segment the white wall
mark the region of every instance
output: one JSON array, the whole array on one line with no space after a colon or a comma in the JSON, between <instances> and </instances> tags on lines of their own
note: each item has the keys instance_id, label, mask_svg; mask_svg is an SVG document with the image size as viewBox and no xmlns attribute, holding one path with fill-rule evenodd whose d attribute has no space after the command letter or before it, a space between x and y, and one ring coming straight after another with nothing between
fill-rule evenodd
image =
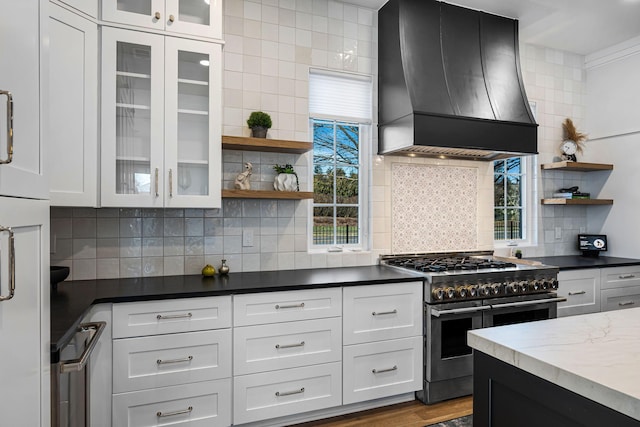
<instances>
[{"instance_id":1,"label":"white wall","mask_svg":"<svg viewBox=\"0 0 640 427\"><path fill-rule=\"evenodd\" d=\"M595 162L613 163L615 168L610 173L602 172L590 174L595 186L601 187L601 198L614 198L614 205L606 207L594 207L588 211L588 227L591 232L607 234L609 243L607 255L625 257L640 258L640 227L638 223L638 210L640 206L640 129L640 85L637 81L640 71L640 37L587 57L587 124L590 134L588 160Z\"/></svg>"}]
</instances>

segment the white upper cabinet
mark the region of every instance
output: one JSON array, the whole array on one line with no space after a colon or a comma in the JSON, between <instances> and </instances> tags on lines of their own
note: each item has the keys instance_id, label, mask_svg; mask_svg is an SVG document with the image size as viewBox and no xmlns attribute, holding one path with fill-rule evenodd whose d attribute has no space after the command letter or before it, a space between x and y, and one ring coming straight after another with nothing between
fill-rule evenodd
<instances>
[{"instance_id":1,"label":"white upper cabinet","mask_svg":"<svg viewBox=\"0 0 640 427\"><path fill-rule=\"evenodd\" d=\"M217 44L172 38L159 35L112 28L102 28L101 180L101 206L170 207L219 207L221 202L220 194L221 132L221 46Z\"/></svg>"},{"instance_id":2,"label":"white upper cabinet","mask_svg":"<svg viewBox=\"0 0 640 427\"><path fill-rule=\"evenodd\" d=\"M222 34L222 0L102 0L102 20L176 33L220 39Z\"/></svg>"},{"instance_id":3,"label":"white upper cabinet","mask_svg":"<svg viewBox=\"0 0 640 427\"><path fill-rule=\"evenodd\" d=\"M41 199L47 199L49 194L44 165L44 149L43 138L46 134L41 128L46 83L46 76L40 76L40 70L44 55L41 56L43 39L39 23L42 19L46 19L46 3L35 0L0 0L0 12L4 19L0 29L0 118L0 195Z\"/></svg>"},{"instance_id":4,"label":"white upper cabinet","mask_svg":"<svg viewBox=\"0 0 640 427\"><path fill-rule=\"evenodd\" d=\"M50 33L49 98L49 131L47 165L47 170L50 177L50 190L51 204L55 206L98 206L98 131L97 127L98 111L98 34L97 25L93 22L54 4L50 4L49 35Z\"/></svg>"}]
</instances>

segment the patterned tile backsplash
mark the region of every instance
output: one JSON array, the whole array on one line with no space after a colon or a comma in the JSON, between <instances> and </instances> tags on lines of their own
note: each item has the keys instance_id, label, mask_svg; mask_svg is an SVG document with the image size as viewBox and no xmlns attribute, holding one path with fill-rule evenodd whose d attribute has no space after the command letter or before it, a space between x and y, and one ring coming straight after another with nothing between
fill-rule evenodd
<instances>
[{"instance_id":1,"label":"patterned tile backsplash","mask_svg":"<svg viewBox=\"0 0 640 427\"><path fill-rule=\"evenodd\" d=\"M474 250L478 248L478 220L477 216L478 168L393 163L392 168L392 249L394 253L400 253L466 250Z\"/></svg>"}]
</instances>

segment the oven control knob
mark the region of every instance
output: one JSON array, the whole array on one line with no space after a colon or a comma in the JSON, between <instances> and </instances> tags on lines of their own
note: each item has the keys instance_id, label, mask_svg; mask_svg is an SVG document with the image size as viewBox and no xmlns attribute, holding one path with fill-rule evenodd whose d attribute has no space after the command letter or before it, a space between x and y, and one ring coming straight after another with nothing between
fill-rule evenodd
<instances>
[{"instance_id":1,"label":"oven control knob","mask_svg":"<svg viewBox=\"0 0 640 427\"><path fill-rule=\"evenodd\" d=\"M490 295L492 290L492 289L490 285L482 285L479 289L479 296L481 296L485 297Z\"/></svg>"},{"instance_id":2,"label":"oven control knob","mask_svg":"<svg viewBox=\"0 0 640 427\"><path fill-rule=\"evenodd\" d=\"M541 283L542 281L541 287L543 290L547 290L550 286L551 284L549 280L542 280Z\"/></svg>"},{"instance_id":3,"label":"oven control knob","mask_svg":"<svg viewBox=\"0 0 640 427\"><path fill-rule=\"evenodd\" d=\"M435 300L443 300L444 296L444 290L441 288L437 288L432 290L432 295Z\"/></svg>"},{"instance_id":4,"label":"oven control knob","mask_svg":"<svg viewBox=\"0 0 640 427\"><path fill-rule=\"evenodd\" d=\"M522 293L526 293L528 291L529 287L529 282L525 280L524 280L520 282L519 283L520 292Z\"/></svg>"},{"instance_id":5,"label":"oven control knob","mask_svg":"<svg viewBox=\"0 0 640 427\"><path fill-rule=\"evenodd\" d=\"M445 297L447 299L453 299L455 296L455 289L452 287L448 287L444 289Z\"/></svg>"},{"instance_id":6,"label":"oven control knob","mask_svg":"<svg viewBox=\"0 0 640 427\"><path fill-rule=\"evenodd\" d=\"M494 284L492 285L491 286L491 292L493 295L497 295L501 293L501 290L502 288L500 284Z\"/></svg>"},{"instance_id":7,"label":"oven control knob","mask_svg":"<svg viewBox=\"0 0 640 427\"><path fill-rule=\"evenodd\" d=\"M557 280L555 279L550 279L550 285L551 289L556 290L558 289L559 285Z\"/></svg>"},{"instance_id":8,"label":"oven control knob","mask_svg":"<svg viewBox=\"0 0 640 427\"><path fill-rule=\"evenodd\" d=\"M456 295L460 297L460 298L464 298L467 297L468 293L468 290L466 286L461 286L456 288Z\"/></svg>"},{"instance_id":9,"label":"oven control knob","mask_svg":"<svg viewBox=\"0 0 640 427\"><path fill-rule=\"evenodd\" d=\"M517 293L519 289L519 285L515 283L509 283L507 286L507 292L512 293Z\"/></svg>"},{"instance_id":10,"label":"oven control knob","mask_svg":"<svg viewBox=\"0 0 640 427\"><path fill-rule=\"evenodd\" d=\"M542 289L542 285L543 281L541 280L535 280L533 281L532 282L532 289L535 291L541 290Z\"/></svg>"},{"instance_id":11,"label":"oven control knob","mask_svg":"<svg viewBox=\"0 0 640 427\"><path fill-rule=\"evenodd\" d=\"M467 292L468 296L473 298L474 297L478 296L479 288L478 286L470 285L471 286L467 286Z\"/></svg>"}]
</instances>

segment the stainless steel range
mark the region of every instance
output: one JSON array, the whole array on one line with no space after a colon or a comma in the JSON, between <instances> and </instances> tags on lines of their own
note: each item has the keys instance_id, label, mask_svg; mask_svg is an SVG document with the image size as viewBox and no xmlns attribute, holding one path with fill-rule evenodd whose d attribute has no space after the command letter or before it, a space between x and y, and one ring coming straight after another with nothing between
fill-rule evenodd
<instances>
[{"instance_id":1,"label":"stainless steel range","mask_svg":"<svg viewBox=\"0 0 640 427\"><path fill-rule=\"evenodd\" d=\"M526 265L495 259L491 251L456 253L437 253L406 255L385 255L380 258L381 264L400 269L416 271L424 275L424 334L425 338L424 361L424 386L422 392L417 392L417 397L426 404L472 394L472 349L466 345L467 331L479 328L548 319L557 317L557 303L566 300L556 295L558 268L544 265Z\"/></svg>"}]
</instances>

